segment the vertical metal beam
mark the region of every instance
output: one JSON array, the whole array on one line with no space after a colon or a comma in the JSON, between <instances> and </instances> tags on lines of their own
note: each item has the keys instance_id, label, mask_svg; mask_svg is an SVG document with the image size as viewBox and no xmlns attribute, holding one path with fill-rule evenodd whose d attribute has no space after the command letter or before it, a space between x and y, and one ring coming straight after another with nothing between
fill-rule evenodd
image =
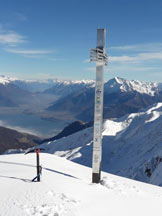
<instances>
[{"instance_id":1,"label":"vertical metal beam","mask_svg":"<svg viewBox=\"0 0 162 216\"><path fill-rule=\"evenodd\" d=\"M102 135L103 115L103 101L104 81L104 69L105 61L99 58L99 54L102 53L102 56L106 57L105 51L105 47L106 47L105 43L106 35L106 29L97 29L97 45L96 50L100 50L96 52L96 78L95 97L95 106L94 121L94 125L93 144L93 151L92 172L92 182L94 183L98 183L100 182L101 174L101 168L102 150Z\"/></svg>"}]
</instances>

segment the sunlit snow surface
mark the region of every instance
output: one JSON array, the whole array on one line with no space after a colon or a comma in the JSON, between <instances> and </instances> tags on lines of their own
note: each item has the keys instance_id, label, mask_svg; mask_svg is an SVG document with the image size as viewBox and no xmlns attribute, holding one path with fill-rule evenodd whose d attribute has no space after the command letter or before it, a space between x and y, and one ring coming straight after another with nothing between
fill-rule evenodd
<instances>
[{"instance_id":1,"label":"sunlit snow surface","mask_svg":"<svg viewBox=\"0 0 162 216\"><path fill-rule=\"evenodd\" d=\"M162 178L159 173L162 173L162 103L158 103L145 109L138 113L134 113L130 114L118 119L114 120L106 120L104 124L102 148L102 170L113 174L134 179L145 182L162 186ZM46 152L54 154L60 156L78 163L83 165L91 167L92 163L93 132L93 128L88 128L78 132L69 136L50 143L43 144L42 147L46 148Z\"/></svg>"},{"instance_id":2,"label":"sunlit snow surface","mask_svg":"<svg viewBox=\"0 0 162 216\"><path fill-rule=\"evenodd\" d=\"M148 215L146 216L160 215L161 211L162 188L111 175L103 172L101 184L91 184L91 169L80 165L59 157L48 154L41 153L40 157L43 168L42 182L31 182L31 179L36 175L35 160L35 153L26 155L21 154L17 155L6 155L0 156L0 216L9 216L13 215L20 216L29 216L33 215L38 216L90 216L90 215L97 216L127 216Z\"/></svg>"}]
</instances>

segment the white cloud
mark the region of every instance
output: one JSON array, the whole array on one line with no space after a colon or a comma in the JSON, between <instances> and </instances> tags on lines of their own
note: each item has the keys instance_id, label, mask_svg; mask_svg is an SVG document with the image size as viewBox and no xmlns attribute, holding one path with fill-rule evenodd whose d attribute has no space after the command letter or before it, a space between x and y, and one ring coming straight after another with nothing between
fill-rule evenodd
<instances>
[{"instance_id":1,"label":"white cloud","mask_svg":"<svg viewBox=\"0 0 162 216\"><path fill-rule=\"evenodd\" d=\"M53 53L53 51L51 50L33 49L12 49L6 48L5 51L7 52L21 55L27 58L36 58L34 59L44 58L45 56L45 55Z\"/></svg>"},{"instance_id":2,"label":"white cloud","mask_svg":"<svg viewBox=\"0 0 162 216\"><path fill-rule=\"evenodd\" d=\"M5 51L12 53L26 55L40 55L49 54L53 52L52 50L41 50L37 49L39 50L35 49L37 50L31 49L24 49L26 50L18 49L5 49Z\"/></svg>"},{"instance_id":3,"label":"white cloud","mask_svg":"<svg viewBox=\"0 0 162 216\"><path fill-rule=\"evenodd\" d=\"M118 65L112 65L110 64L109 66L105 68L105 71L110 72L116 72L120 71L129 72L133 71L134 72L147 71L145 72L150 71L157 71L161 70L161 68L154 66L152 66L148 67L150 66L140 65L132 65L134 66L126 64Z\"/></svg>"},{"instance_id":4,"label":"white cloud","mask_svg":"<svg viewBox=\"0 0 162 216\"><path fill-rule=\"evenodd\" d=\"M130 50L134 49L132 50L139 48L139 45L126 45L122 46L113 46L108 48L108 49L115 50Z\"/></svg>"},{"instance_id":5,"label":"white cloud","mask_svg":"<svg viewBox=\"0 0 162 216\"><path fill-rule=\"evenodd\" d=\"M162 60L162 52L156 52L154 53L141 53L137 56L139 59L146 60Z\"/></svg>"},{"instance_id":6,"label":"white cloud","mask_svg":"<svg viewBox=\"0 0 162 216\"><path fill-rule=\"evenodd\" d=\"M124 51L130 51L145 52L158 52L162 51L162 43L148 43L146 44L135 44L131 45L117 46L113 46L108 48L108 50L111 49L109 50Z\"/></svg>"},{"instance_id":7,"label":"white cloud","mask_svg":"<svg viewBox=\"0 0 162 216\"><path fill-rule=\"evenodd\" d=\"M145 61L154 60L162 60L162 52L154 52L152 53L140 53L136 55L132 56L125 55L121 56L109 56L108 60L110 61L108 62L117 62L121 63L124 62L136 63L140 63Z\"/></svg>"},{"instance_id":8,"label":"white cloud","mask_svg":"<svg viewBox=\"0 0 162 216\"><path fill-rule=\"evenodd\" d=\"M10 32L8 33L0 33L0 42L1 44L10 45L14 45L18 44L26 42L25 41L25 40L24 36L21 35L15 32Z\"/></svg>"},{"instance_id":9,"label":"white cloud","mask_svg":"<svg viewBox=\"0 0 162 216\"><path fill-rule=\"evenodd\" d=\"M121 62L130 61L134 61L135 57L127 56L109 56L108 59L110 62Z\"/></svg>"}]
</instances>

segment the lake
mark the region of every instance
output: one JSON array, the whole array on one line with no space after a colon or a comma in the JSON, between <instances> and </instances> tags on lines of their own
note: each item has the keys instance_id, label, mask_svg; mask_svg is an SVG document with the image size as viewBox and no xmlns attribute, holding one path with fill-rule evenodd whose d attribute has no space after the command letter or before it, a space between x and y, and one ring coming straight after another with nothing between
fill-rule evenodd
<instances>
[{"instance_id":1,"label":"lake","mask_svg":"<svg viewBox=\"0 0 162 216\"><path fill-rule=\"evenodd\" d=\"M40 138L45 138L54 136L60 132L64 127L68 125L68 123L64 121L48 121L44 119L42 119L38 116L23 114L0 114L0 126L2 126L17 130L23 132L30 133L42 137Z\"/></svg>"}]
</instances>

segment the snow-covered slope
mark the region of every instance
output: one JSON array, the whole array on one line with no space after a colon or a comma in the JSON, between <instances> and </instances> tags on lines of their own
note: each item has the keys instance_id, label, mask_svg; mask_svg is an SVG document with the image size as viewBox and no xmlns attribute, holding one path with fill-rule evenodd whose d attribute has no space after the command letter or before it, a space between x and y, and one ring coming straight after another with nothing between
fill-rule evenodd
<instances>
[{"instance_id":1,"label":"snow-covered slope","mask_svg":"<svg viewBox=\"0 0 162 216\"><path fill-rule=\"evenodd\" d=\"M91 184L91 169L52 155L42 153L40 156L41 163L43 167L43 176L41 182L31 182L31 180L35 175L36 171L35 162L35 154L21 155L12 155L0 156L0 216L9 216L13 215L20 216L29 216L33 215L38 216L89 216L91 215L96 216L105 216L109 215L114 216L127 216L148 215L146 216L160 215L161 209L162 189L159 187L146 184L108 174L103 172L101 184Z\"/></svg>"},{"instance_id":2,"label":"snow-covered slope","mask_svg":"<svg viewBox=\"0 0 162 216\"><path fill-rule=\"evenodd\" d=\"M141 111L142 112L127 115L114 121L110 120L105 121L103 135L103 153L102 170L115 174L158 185L162 185L162 179L160 175L158 178L158 174L161 170L162 173L162 138L162 103L158 103L153 106ZM68 159L87 166L91 166L92 156L93 128L88 128L65 138L62 138L54 142L49 143L42 145L47 148L47 152L54 153L54 154Z\"/></svg>"}]
</instances>

